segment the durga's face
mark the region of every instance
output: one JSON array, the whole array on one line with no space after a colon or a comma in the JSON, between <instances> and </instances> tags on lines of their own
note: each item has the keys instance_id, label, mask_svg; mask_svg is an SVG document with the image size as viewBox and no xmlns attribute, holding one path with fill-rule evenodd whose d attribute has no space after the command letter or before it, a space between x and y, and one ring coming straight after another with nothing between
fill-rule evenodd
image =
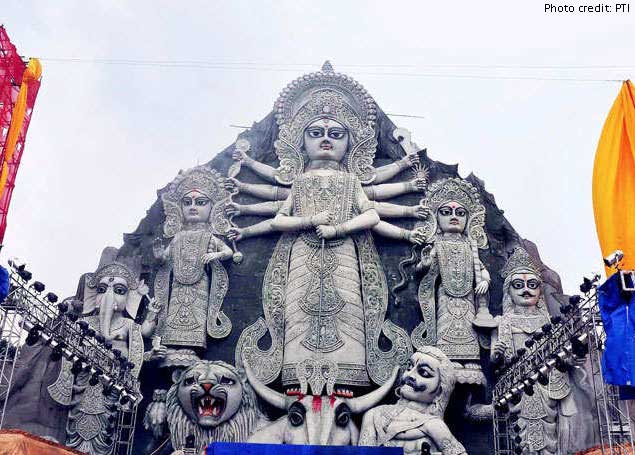
<instances>
[{"instance_id":1,"label":"durga's face","mask_svg":"<svg viewBox=\"0 0 635 455\"><path fill-rule=\"evenodd\" d=\"M533 273L516 273L511 276L509 292L514 304L519 306L528 307L536 306L538 304L541 294L541 283L539 278Z\"/></svg>"},{"instance_id":2,"label":"durga's face","mask_svg":"<svg viewBox=\"0 0 635 455\"><path fill-rule=\"evenodd\" d=\"M345 126L335 120L327 118L320 118L308 125L304 132L304 148L310 161L321 160L341 162L349 148L349 132Z\"/></svg>"},{"instance_id":3,"label":"durga's face","mask_svg":"<svg viewBox=\"0 0 635 455\"><path fill-rule=\"evenodd\" d=\"M192 223L207 222L209 219L212 207L210 198L202 192L196 190L192 190L183 196L180 203L184 221L187 223Z\"/></svg>"}]
</instances>

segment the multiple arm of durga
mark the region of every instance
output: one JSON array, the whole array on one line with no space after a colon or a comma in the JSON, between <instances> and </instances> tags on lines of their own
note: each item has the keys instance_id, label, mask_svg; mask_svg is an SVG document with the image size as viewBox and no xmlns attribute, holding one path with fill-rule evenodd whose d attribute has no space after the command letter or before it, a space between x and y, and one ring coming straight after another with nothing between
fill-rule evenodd
<instances>
[{"instance_id":1,"label":"multiple arm of durga","mask_svg":"<svg viewBox=\"0 0 635 455\"><path fill-rule=\"evenodd\" d=\"M293 231L314 228L319 236L328 239L350 232L372 228L374 232L387 237L409 241L413 243L421 243L421 238L417 232L400 228L381 220L385 218L422 218L426 215L420 206L405 206L382 201L407 193L425 191L427 183L425 176L416 176L411 181L392 183L384 183L418 163L418 156L414 154L407 155L399 161L381 167L376 170L376 178L373 185L363 186L363 190L373 209L351 220L336 233L334 227L329 225L329 219L319 214L308 219L278 214L291 194L290 188L276 184L276 169L249 157L244 151L234 150L233 159L241 161L255 173L264 179L275 184L258 184L246 183L234 178L225 179L224 185L227 190L248 194L267 201L258 203L245 205L233 202L226 205L225 214L230 217L245 216L261 216L270 218L247 227L235 227L230 229L227 236L230 240L237 241L275 231Z\"/></svg>"}]
</instances>

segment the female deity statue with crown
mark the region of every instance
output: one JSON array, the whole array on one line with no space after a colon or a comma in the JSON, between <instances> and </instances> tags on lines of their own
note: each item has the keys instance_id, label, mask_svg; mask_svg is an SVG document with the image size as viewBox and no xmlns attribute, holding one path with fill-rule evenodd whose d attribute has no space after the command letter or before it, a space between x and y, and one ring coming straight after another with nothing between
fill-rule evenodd
<instances>
[{"instance_id":1,"label":"female deity statue with crown","mask_svg":"<svg viewBox=\"0 0 635 455\"><path fill-rule=\"evenodd\" d=\"M487 237L484 230L485 211L476 188L467 181L457 178L448 178L432 183L420 204L425 216L415 229L422 237L426 245L422 249L416 270L424 274L419 285L418 294L423 320L413 331L411 336L413 345L417 350L427 345L434 345L456 363L457 382L461 383L484 384L485 379L480 367L479 335L474 327L492 329L496 323L489 312L487 294L489 287L490 275L479 257L478 250L487 247ZM390 229L396 232L397 228L383 221L377 228L389 235Z\"/></svg>"},{"instance_id":2,"label":"female deity statue with crown","mask_svg":"<svg viewBox=\"0 0 635 455\"><path fill-rule=\"evenodd\" d=\"M373 100L359 84L346 75L337 73L326 63L321 72L306 75L291 83L282 93L276 105L279 134L274 146L281 165L276 169L262 163L250 163L250 167L262 176L292 188L276 187L275 193L288 195L284 201L275 206L276 217L246 228L230 229L228 237L236 241L252 235L276 231L282 232L264 276L262 299L265 316L243 331L236 352L236 363L246 362L261 382L270 383L281 373L283 386L310 384L314 395L321 394L325 382L354 386L368 386L372 382L381 384L389 377L395 364L405 364L412 350L406 332L384 319L388 302L387 282L370 231L381 219L367 194L371 191L377 200L413 189L411 182L377 185L368 184L385 181L408 167L404 162L375 169L372 165L377 144L374 126L376 110ZM388 353L379 349L378 340L382 332L391 340L392 348ZM257 343L269 331L272 346L264 352ZM270 199L275 199L273 190L269 190ZM268 214L275 210L268 206Z\"/></svg>"},{"instance_id":3,"label":"female deity statue with crown","mask_svg":"<svg viewBox=\"0 0 635 455\"><path fill-rule=\"evenodd\" d=\"M221 240L214 235L222 229L217 224L227 222L218 203L230 196L221 185L222 178L215 171L205 166L199 166L185 172L181 172L162 196L163 205L166 218L163 228L165 238L172 239L166 249L157 242L154 247L154 256L164 264L155 279L155 296L160 309L156 333L160 338L160 344L154 342L153 357L162 359L169 364L187 363L196 357L193 348L205 349L207 335L213 338L225 338L231 330L231 322L221 309L228 287L227 273L220 262L232 257L232 250Z\"/></svg>"}]
</instances>

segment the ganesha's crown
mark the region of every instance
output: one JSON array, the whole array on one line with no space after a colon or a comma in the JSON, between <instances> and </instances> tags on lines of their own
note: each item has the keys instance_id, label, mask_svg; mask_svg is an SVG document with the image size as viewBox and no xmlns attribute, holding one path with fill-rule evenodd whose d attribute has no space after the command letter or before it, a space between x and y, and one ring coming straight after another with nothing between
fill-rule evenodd
<instances>
[{"instance_id":1,"label":"ganesha's crown","mask_svg":"<svg viewBox=\"0 0 635 455\"><path fill-rule=\"evenodd\" d=\"M502 270L501 273L502 278L505 279L512 274L522 272L529 272L541 277L540 268L525 249L518 247L513 250L513 251Z\"/></svg>"}]
</instances>

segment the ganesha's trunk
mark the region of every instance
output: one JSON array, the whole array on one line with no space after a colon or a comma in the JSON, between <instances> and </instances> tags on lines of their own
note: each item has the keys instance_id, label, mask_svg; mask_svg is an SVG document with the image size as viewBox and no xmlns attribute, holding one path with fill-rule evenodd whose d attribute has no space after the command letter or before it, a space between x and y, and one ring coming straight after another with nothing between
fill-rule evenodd
<instances>
[{"instance_id":1,"label":"ganesha's trunk","mask_svg":"<svg viewBox=\"0 0 635 455\"><path fill-rule=\"evenodd\" d=\"M113 339L111 332L111 322L114 311L113 307L114 303L114 297L112 289L108 289L102 300L101 305L99 305L99 312L100 330L105 339L109 341Z\"/></svg>"}]
</instances>

